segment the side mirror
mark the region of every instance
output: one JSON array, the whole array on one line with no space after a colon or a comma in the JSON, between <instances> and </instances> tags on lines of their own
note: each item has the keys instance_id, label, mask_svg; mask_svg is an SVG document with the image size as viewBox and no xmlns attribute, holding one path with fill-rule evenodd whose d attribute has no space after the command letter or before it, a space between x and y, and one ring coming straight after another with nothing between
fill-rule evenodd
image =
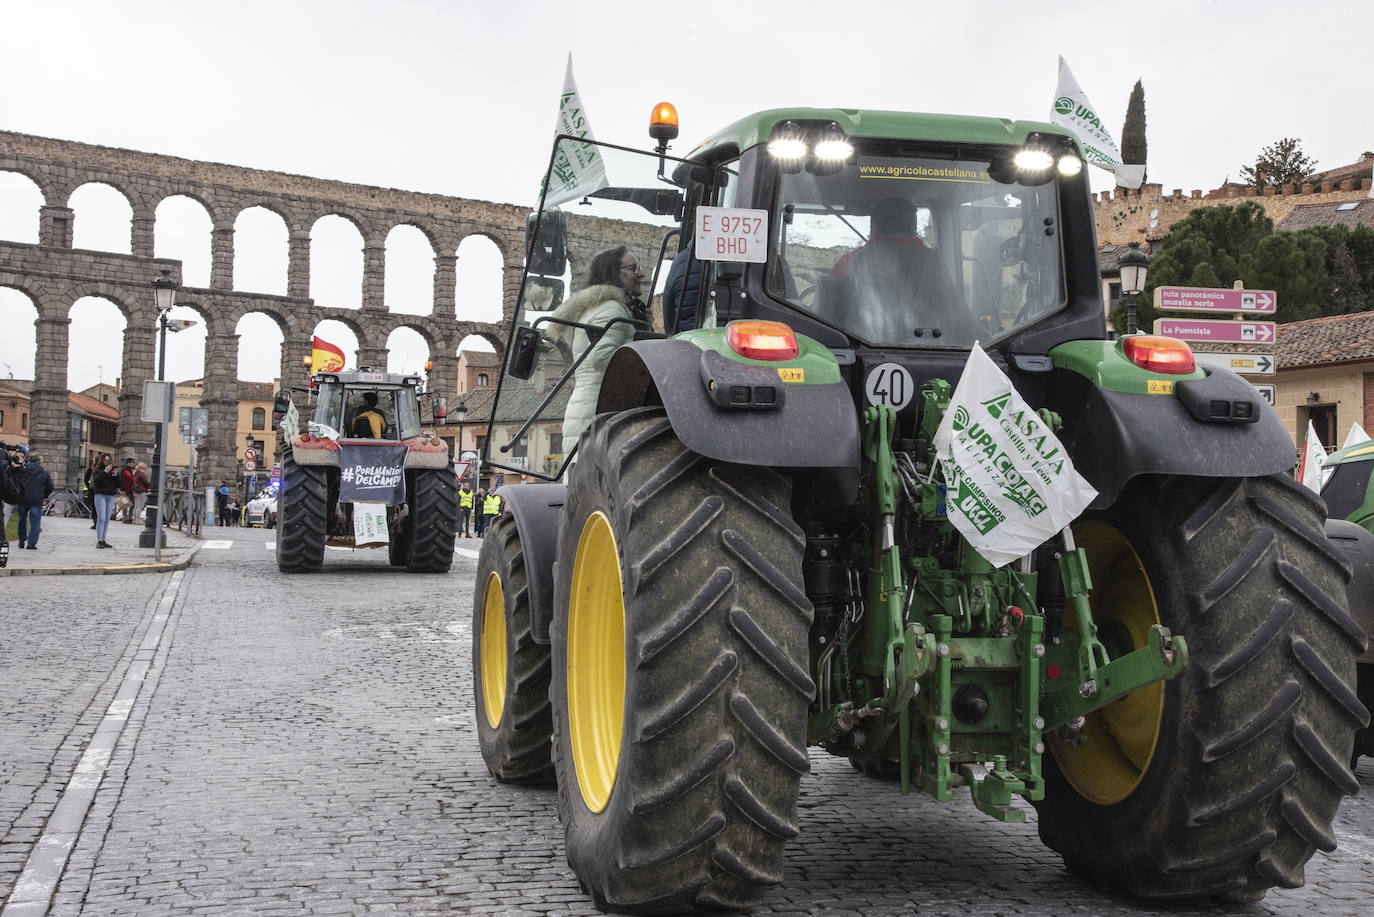
<instances>
[{"instance_id":1,"label":"side mirror","mask_svg":"<svg viewBox=\"0 0 1374 917\"><path fill-rule=\"evenodd\" d=\"M274 413L284 414L289 410L291 402L289 393L280 390L275 396L273 409Z\"/></svg>"},{"instance_id":2,"label":"side mirror","mask_svg":"<svg viewBox=\"0 0 1374 917\"><path fill-rule=\"evenodd\" d=\"M432 400L432 416L439 421L446 417L446 400L443 396L435 394Z\"/></svg>"},{"instance_id":3,"label":"side mirror","mask_svg":"<svg viewBox=\"0 0 1374 917\"><path fill-rule=\"evenodd\" d=\"M564 282L560 279L532 275L527 277L522 301L525 309L537 312L549 312L561 305L564 295Z\"/></svg>"},{"instance_id":4,"label":"side mirror","mask_svg":"<svg viewBox=\"0 0 1374 917\"><path fill-rule=\"evenodd\" d=\"M518 330L512 343L507 372L511 377L522 380L527 380L531 378L539 351L540 336L538 331L532 328L525 327Z\"/></svg>"},{"instance_id":5,"label":"side mirror","mask_svg":"<svg viewBox=\"0 0 1374 917\"><path fill-rule=\"evenodd\" d=\"M564 215L562 211L532 212L527 219L525 242L527 261L527 271L531 274L558 277L565 273L567 265L567 251Z\"/></svg>"}]
</instances>

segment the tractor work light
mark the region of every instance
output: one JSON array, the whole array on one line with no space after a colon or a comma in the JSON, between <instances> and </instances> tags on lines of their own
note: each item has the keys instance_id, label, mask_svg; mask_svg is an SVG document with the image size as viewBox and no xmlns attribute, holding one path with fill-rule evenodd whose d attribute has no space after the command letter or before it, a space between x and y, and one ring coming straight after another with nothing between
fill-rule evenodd
<instances>
[{"instance_id":1,"label":"tractor work light","mask_svg":"<svg viewBox=\"0 0 1374 917\"><path fill-rule=\"evenodd\" d=\"M838 163L849 159L854 154L854 148L848 139L838 132L831 132L822 137L816 144L814 148L814 154L819 161L829 163Z\"/></svg>"},{"instance_id":2,"label":"tractor work light","mask_svg":"<svg viewBox=\"0 0 1374 917\"><path fill-rule=\"evenodd\" d=\"M769 141L767 148L769 154L776 159L786 162L794 162L798 167L807 153L807 145L800 135L790 134L776 137Z\"/></svg>"},{"instance_id":3,"label":"tractor work light","mask_svg":"<svg viewBox=\"0 0 1374 917\"><path fill-rule=\"evenodd\" d=\"M733 322L727 325L727 342L733 351L744 357L757 360L776 361L793 359L799 354L799 347L795 334L789 326L780 322L747 320Z\"/></svg>"},{"instance_id":4,"label":"tractor work light","mask_svg":"<svg viewBox=\"0 0 1374 917\"><path fill-rule=\"evenodd\" d=\"M1083 164L1081 159L1077 155L1068 154L1060 157L1057 164L1058 170L1060 174L1066 177L1072 177L1078 175L1082 170Z\"/></svg>"},{"instance_id":5,"label":"tractor work light","mask_svg":"<svg viewBox=\"0 0 1374 917\"><path fill-rule=\"evenodd\" d=\"M1186 374L1194 372L1196 368L1195 358L1188 344L1181 340L1164 336L1132 335L1121 338L1124 355L1134 364L1149 371L1171 374Z\"/></svg>"},{"instance_id":6,"label":"tractor work light","mask_svg":"<svg viewBox=\"0 0 1374 917\"><path fill-rule=\"evenodd\" d=\"M1048 152L1038 149L1022 149L1016 153L1013 159L1014 164L1017 168L1030 172L1042 172L1051 168L1054 164L1053 158Z\"/></svg>"}]
</instances>

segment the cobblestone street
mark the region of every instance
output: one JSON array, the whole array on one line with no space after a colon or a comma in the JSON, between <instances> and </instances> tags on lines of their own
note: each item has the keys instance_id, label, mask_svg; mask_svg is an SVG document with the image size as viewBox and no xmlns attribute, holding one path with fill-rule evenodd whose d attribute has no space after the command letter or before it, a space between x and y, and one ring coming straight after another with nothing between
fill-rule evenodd
<instances>
[{"instance_id":1,"label":"cobblestone street","mask_svg":"<svg viewBox=\"0 0 1374 917\"><path fill-rule=\"evenodd\" d=\"M0 625L0 887L3 915L358 914L595 914L566 865L553 792L500 786L488 776L477 749L470 668L470 611L477 542L460 539L453 571L443 576L411 575L389 567L385 552L329 551L321 575L284 577L275 569L271 531L228 529L183 571L122 576L40 576L5 579ZM812 750L813 774L802 783L801 837L788 848L785 884L771 891L759 912L786 914L1216 914L1109 898L1070 875L1037 838L1033 812L1025 825L1000 825L963 798L945 806L859 775L846 762ZM1335 825L1340 848L1309 863L1305 888L1275 891L1237 914L1369 914L1374 905L1374 763L1365 758L1358 772L1362 793L1346 801Z\"/></svg>"}]
</instances>

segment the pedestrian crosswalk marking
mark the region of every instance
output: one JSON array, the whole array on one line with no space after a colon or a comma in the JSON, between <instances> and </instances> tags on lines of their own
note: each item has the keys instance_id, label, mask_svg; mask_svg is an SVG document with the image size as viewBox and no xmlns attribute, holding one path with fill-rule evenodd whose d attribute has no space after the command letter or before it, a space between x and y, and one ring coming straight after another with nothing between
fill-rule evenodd
<instances>
[{"instance_id":1,"label":"pedestrian crosswalk marking","mask_svg":"<svg viewBox=\"0 0 1374 917\"><path fill-rule=\"evenodd\" d=\"M479 558L480 554L479 552L455 547L454 553L468 558L475 559Z\"/></svg>"},{"instance_id":2,"label":"pedestrian crosswalk marking","mask_svg":"<svg viewBox=\"0 0 1374 917\"><path fill-rule=\"evenodd\" d=\"M233 540L210 540L203 543L202 549L212 550L217 549L227 549L231 548L233 544Z\"/></svg>"}]
</instances>

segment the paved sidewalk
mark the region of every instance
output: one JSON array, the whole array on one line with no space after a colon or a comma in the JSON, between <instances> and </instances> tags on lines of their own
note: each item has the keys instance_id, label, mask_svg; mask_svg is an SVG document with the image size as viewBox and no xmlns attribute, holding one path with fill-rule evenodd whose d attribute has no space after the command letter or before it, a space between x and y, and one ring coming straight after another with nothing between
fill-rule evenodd
<instances>
[{"instance_id":1,"label":"paved sidewalk","mask_svg":"<svg viewBox=\"0 0 1374 917\"><path fill-rule=\"evenodd\" d=\"M11 540L8 566L0 569L0 576L68 574L86 575L161 572L185 568L202 545L202 539L186 536L176 529L166 529L161 562L155 562L153 549L137 547L143 526L111 521L106 537L113 549L98 549L90 519L51 517L42 518L39 541L36 550L21 549L17 542ZM202 534L205 539L216 537L215 533L229 529L206 528Z\"/></svg>"}]
</instances>

